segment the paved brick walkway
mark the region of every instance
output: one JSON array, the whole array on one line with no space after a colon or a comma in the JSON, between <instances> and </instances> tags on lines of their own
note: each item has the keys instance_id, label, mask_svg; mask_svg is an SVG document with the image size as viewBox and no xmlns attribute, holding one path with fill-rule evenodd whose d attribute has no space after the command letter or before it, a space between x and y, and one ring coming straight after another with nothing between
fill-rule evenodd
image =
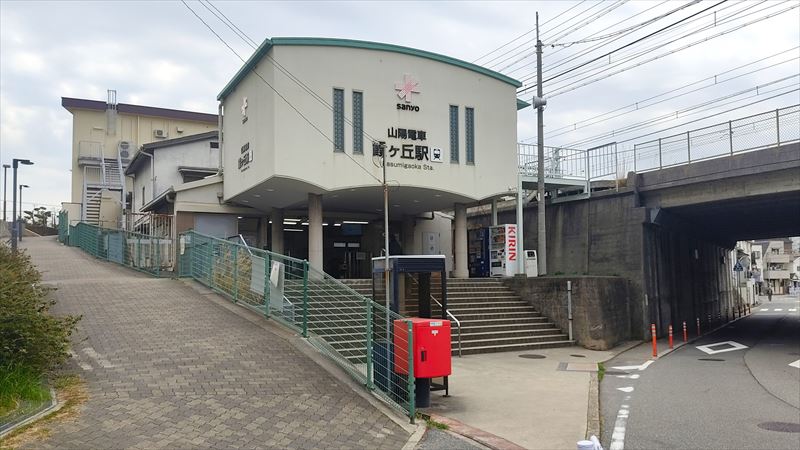
<instances>
[{"instance_id":1,"label":"paved brick walkway","mask_svg":"<svg viewBox=\"0 0 800 450\"><path fill-rule=\"evenodd\" d=\"M409 437L406 431L298 351L288 341L207 300L179 281L153 278L85 255L81 251L59 245L53 238L29 238L23 242L47 283L57 286L55 313L84 314L73 346L76 356L71 363L87 382L90 398L76 421L57 423L48 441L31 444L34 448L231 448L235 447L326 448L401 448Z\"/></svg>"}]
</instances>

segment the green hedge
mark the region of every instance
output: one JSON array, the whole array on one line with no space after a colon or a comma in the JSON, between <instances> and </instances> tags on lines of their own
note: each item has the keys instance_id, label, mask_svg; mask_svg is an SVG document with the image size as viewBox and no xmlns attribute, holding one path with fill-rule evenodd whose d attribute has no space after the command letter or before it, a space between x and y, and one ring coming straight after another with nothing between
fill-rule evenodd
<instances>
[{"instance_id":1,"label":"green hedge","mask_svg":"<svg viewBox=\"0 0 800 450\"><path fill-rule=\"evenodd\" d=\"M23 373L35 378L42 378L68 358L69 338L81 317L74 316L58 317L49 314L49 309L54 303L49 294L54 289L41 285L41 275L32 264L28 255L21 251L16 253L4 245L0 245L0 379L13 373Z\"/></svg>"}]
</instances>

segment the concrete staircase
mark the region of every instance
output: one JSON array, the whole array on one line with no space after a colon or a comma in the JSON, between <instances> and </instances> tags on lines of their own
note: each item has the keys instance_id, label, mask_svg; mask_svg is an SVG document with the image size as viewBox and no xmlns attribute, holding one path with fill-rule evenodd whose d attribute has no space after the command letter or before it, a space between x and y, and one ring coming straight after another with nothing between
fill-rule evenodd
<instances>
[{"instance_id":1,"label":"concrete staircase","mask_svg":"<svg viewBox=\"0 0 800 450\"><path fill-rule=\"evenodd\" d=\"M495 279L448 279L448 310L461 322L462 344L462 355L483 353L537 349L569 346L573 344L563 332L550 321L535 310L500 281ZM372 280L340 280L364 296L371 297ZM458 354L458 330L455 323L451 321L453 355ZM440 281L432 280L431 295L438 299L441 286ZM403 313L410 316L417 316L417 304L411 304ZM433 317L441 317L441 309L432 301ZM411 289L411 297L417 299L417 286L412 282Z\"/></svg>"}]
</instances>

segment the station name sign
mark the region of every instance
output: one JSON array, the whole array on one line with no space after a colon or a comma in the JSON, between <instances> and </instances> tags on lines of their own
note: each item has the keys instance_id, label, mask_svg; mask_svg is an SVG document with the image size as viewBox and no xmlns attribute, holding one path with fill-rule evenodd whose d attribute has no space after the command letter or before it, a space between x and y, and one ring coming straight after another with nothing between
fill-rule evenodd
<instances>
[{"instance_id":1,"label":"station name sign","mask_svg":"<svg viewBox=\"0 0 800 450\"><path fill-rule=\"evenodd\" d=\"M250 164L253 160L253 153L250 149L249 142L244 144L241 148L240 155L238 159L238 167L241 173L242 172L248 169Z\"/></svg>"}]
</instances>

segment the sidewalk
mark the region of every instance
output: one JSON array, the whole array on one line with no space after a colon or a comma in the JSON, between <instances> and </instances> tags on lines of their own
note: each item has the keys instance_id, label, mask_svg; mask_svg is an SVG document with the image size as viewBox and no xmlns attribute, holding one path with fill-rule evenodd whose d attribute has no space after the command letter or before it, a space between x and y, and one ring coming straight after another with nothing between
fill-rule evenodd
<instances>
[{"instance_id":1,"label":"sidewalk","mask_svg":"<svg viewBox=\"0 0 800 450\"><path fill-rule=\"evenodd\" d=\"M74 420L60 420L48 425L49 433L26 445L30 448L309 448L402 448L409 439L409 432L311 359L265 319L257 323L203 298L195 290L178 280L152 278L129 269L92 258L77 249L59 245L53 237L23 239L23 245L42 274L44 283L56 287L54 313L84 315L73 341L73 358L67 366L85 381L89 397Z\"/></svg>"},{"instance_id":2,"label":"sidewalk","mask_svg":"<svg viewBox=\"0 0 800 450\"><path fill-rule=\"evenodd\" d=\"M577 347L547 349L453 357L453 374L449 379L451 397L445 398L441 392L432 393L432 406L421 412L457 420L464 424L493 434L521 447L532 449L574 449L577 441L586 435L591 373L596 371L596 363L610 359L620 352L630 348L631 344L619 346L610 351L592 351ZM491 445L500 448L513 448L513 445ZM534 359L522 357L526 355L539 355Z\"/></svg>"}]
</instances>

